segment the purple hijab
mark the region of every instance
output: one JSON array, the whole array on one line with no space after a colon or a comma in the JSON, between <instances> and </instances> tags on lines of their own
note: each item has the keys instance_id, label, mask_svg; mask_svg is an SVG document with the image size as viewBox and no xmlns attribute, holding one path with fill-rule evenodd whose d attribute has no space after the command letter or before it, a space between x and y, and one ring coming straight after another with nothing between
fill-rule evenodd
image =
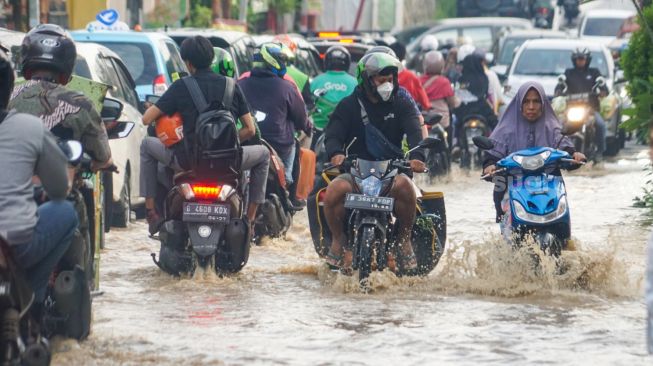
<instances>
[{"instance_id":1,"label":"purple hijab","mask_svg":"<svg viewBox=\"0 0 653 366\"><path fill-rule=\"evenodd\" d=\"M561 134L562 124L557 118L541 84L530 80L522 85L506 109L499 123L490 136L496 147L486 152L499 159L517 151L531 147L550 147L564 150L573 146L570 140ZM543 112L542 116L535 122L529 122L522 116L522 104L529 89L535 89L539 94L542 100ZM560 145L556 146L560 140Z\"/></svg>"}]
</instances>

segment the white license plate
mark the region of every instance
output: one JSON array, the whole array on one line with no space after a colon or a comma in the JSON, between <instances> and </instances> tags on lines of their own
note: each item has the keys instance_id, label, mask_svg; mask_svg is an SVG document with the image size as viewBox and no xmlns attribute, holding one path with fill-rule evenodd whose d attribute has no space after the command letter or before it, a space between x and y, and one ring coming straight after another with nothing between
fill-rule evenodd
<instances>
[{"instance_id":1,"label":"white license plate","mask_svg":"<svg viewBox=\"0 0 653 366\"><path fill-rule=\"evenodd\" d=\"M183 215L182 220L186 222L207 222L228 223L230 218L230 206L223 204L206 204L185 202L183 206Z\"/></svg>"},{"instance_id":2,"label":"white license plate","mask_svg":"<svg viewBox=\"0 0 653 366\"><path fill-rule=\"evenodd\" d=\"M392 212L394 205L394 198L390 197L381 197L369 196L357 194L347 194L345 201L345 207L349 209L356 209L376 211L387 212Z\"/></svg>"}]
</instances>

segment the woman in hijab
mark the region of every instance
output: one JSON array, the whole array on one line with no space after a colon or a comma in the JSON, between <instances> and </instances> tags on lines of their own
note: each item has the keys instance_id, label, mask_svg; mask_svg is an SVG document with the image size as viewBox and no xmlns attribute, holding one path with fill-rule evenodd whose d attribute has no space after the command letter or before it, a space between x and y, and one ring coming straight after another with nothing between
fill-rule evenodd
<instances>
[{"instance_id":1,"label":"woman in hijab","mask_svg":"<svg viewBox=\"0 0 653 366\"><path fill-rule=\"evenodd\" d=\"M562 125L557 118L541 84L531 81L523 84L508 106L499 124L489 137L495 144L494 149L486 151L483 174L492 174L496 169L496 163L503 158L510 154L520 150L532 147L547 147L556 148L568 152L577 161L585 161L586 157L582 153L575 151L574 146L570 140L561 133ZM495 207L497 212L497 223L503 214L501 203L505 193L505 185L495 185L494 196Z\"/></svg>"}]
</instances>

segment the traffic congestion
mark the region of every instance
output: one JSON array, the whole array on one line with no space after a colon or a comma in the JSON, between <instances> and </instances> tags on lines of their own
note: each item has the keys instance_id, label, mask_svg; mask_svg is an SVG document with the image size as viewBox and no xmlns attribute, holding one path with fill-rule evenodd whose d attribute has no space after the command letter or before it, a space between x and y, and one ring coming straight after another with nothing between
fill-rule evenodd
<instances>
[{"instance_id":1,"label":"traffic congestion","mask_svg":"<svg viewBox=\"0 0 653 366\"><path fill-rule=\"evenodd\" d=\"M651 1L558 1L458 1L454 16L397 26L392 30L358 30L366 1L353 7L353 24L335 29L317 26L260 33L200 27L144 27L115 9L103 9L81 30L53 21L33 25L24 33L0 27L0 256L0 362L4 365L192 365L545 364L648 365L653 353L653 244L647 243L650 232L650 128L633 126L647 99L630 94L642 81L633 77L634 48L653 44Z\"/></svg>"}]
</instances>

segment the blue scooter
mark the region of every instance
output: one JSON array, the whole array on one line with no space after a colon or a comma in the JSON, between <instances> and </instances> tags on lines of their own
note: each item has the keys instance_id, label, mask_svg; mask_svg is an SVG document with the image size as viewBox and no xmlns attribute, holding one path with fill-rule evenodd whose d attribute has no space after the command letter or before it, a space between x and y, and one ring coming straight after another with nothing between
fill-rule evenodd
<instances>
[{"instance_id":1,"label":"blue scooter","mask_svg":"<svg viewBox=\"0 0 653 366\"><path fill-rule=\"evenodd\" d=\"M507 190L507 199L503 203L505 212L502 224L504 235L509 232L513 237L516 243L520 243L528 236L532 236L539 245L542 251L557 257L566 246L570 236L570 216L565 185L559 169L572 170L585 163L574 161L567 152L549 147L534 147L515 152L502 159L496 164L497 170L492 174L485 175L481 178L487 180L497 177L494 181L499 185L503 185ZM494 147L493 141L486 137L478 136L473 139L475 145L484 150L488 150Z\"/></svg>"}]
</instances>

